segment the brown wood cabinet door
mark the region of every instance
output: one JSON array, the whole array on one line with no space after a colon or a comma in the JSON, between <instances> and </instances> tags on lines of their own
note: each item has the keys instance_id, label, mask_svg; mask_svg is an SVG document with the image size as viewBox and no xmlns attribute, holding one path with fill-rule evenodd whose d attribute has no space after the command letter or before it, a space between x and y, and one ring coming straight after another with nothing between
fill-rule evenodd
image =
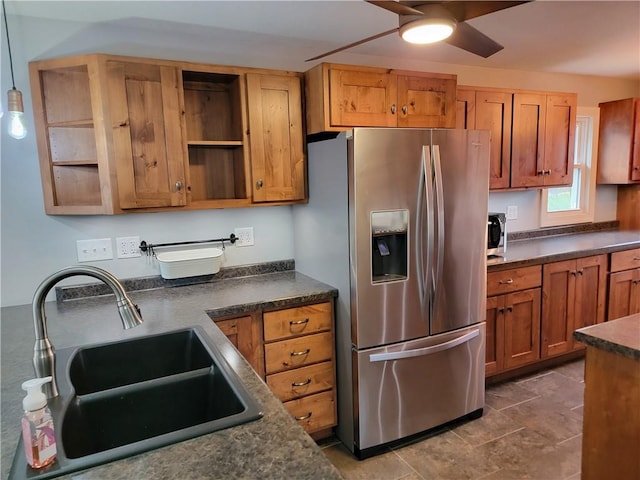
<instances>
[{"instance_id":1,"label":"brown wood cabinet door","mask_svg":"<svg viewBox=\"0 0 640 480\"><path fill-rule=\"evenodd\" d=\"M306 193L306 164L303 139L302 114L301 81L299 77L255 74L247 74L248 102L253 202L260 202L304 200Z\"/></svg>"},{"instance_id":2,"label":"brown wood cabinet door","mask_svg":"<svg viewBox=\"0 0 640 480\"><path fill-rule=\"evenodd\" d=\"M633 134L631 158L630 177L631 181L640 181L640 100L635 98L634 103Z\"/></svg>"},{"instance_id":3,"label":"brown wood cabinet door","mask_svg":"<svg viewBox=\"0 0 640 480\"><path fill-rule=\"evenodd\" d=\"M545 156L545 150L546 95L540 94L531 94L515 93L513 103L513 127L511 173L511 187L515 188L522 187L531 187L542 186L544 180L543 163Z\"/></svg>"},{"instance_id":4,"label":"brown wood cabinet door","mask_svg":"<svg viewBox=\"0 0 640 480\"><path fill-rule=\"evenodd\" d=\"M504 189L510 186L511 142L512 107L512 92L498 92L476 91L476 107L475 128L483 130L489 130L491 134L490 165L490 189Z\"/></svg>"},{"instance_id":5,"label":"brown wood cabinet door","mask_svg":"<svg viewBox=\"0 0 640 480\"><path fill-rule=\"evenodd\" d=\"M397 90L396 77L389 74L372 72L363 72L335 69L331 68L329 72L330 104L330 120L331 126L397 127Z\"/></svg>"},{"instance_id":6,"label":"brown wood cabinet door","mask_svg":"<svg viewBox=\"0 0 640 480\"><path fill-rule=\"evenodd\" d=\"M571 185L573 177L577 99L577 95L570 94L566 95L547 95L546 102L546 108L544 160L544 186Z\"/></svg>"},{"instance_id":7,"label":"brown wood cabinet door","mask_svg":"<svg viewBox=\"0 0 640 480\"><path fill-rule=\"evenodd\" d=\"M540 287L505 295L504 344L505 357L504 362L505 368L513 368L530 363L540 358Z\"/></svg>"},{"instance_id":8,"label":"brown wood cabinet door","mask_svg":"<svg viewBox=\"0 0 640 480\"><path fill-rule=\"evenodd\" d=\"M399 75L397 79L397 93L398 97L397 110L397 127L417 127L454 128L456 124L456 79L433 78Z\"/></svg>"},{"instance_id":9,"label":"brown wood cabinet door","mask_svg":"<svg viewBox=\"0 0 640 480\"><path fill-rule=\"evenodd\" d=\"M252 315L225 320L214 321L216 325L238 350L258 374L261 378L265 378L264 356L262 336L261 333L262 329L260 313Z\"/></svg>"},{"instance_id":10,"label":"brown wood cabinet door","mask_svg":"<svg viewBox=\"0 0 640 480\"><path fill-rule=\"evenodd\" d=\"M607 320L612 320L626 316L631 314L640 312L640 268L609 274L609 295Z\"/></svg>"},{"instance_id":11,"label":"brown wood cabinet door","mask_svg":"<svg viewBox=\"0 0 640 480\"><path fill-rule=\"evenodd\" d=\"M574 313L576 302L575 288L577 272L575 259L566 261L549 263L543 266L542 309L542 328L541 357L545 358L570 351L573 346L572 338Z\"/></svg>"},{"instance_id":12,"label":"brown wood cabinet door","mask_svg":"<svg viewBox=\"0 0 640 480\"><path fill-rule=\"evenodd\" d=\"M600 121L598 142L598 159L597 182L605 184L625 184L640 181L640 98L629 98L600 104Z\"/></svg>"},{"instance_id":13,"label":"brown wood cabinet door","mask_svg":"<svg viewBox=\"0 0 640 480\"><path fill-rule=\"evenodd\" d=\"M606 279L607 273L607 255L601 255L576 259L575 305L574 314L572 320L572 332L580 328L604 322L605 318ZM574 341L572 336L573 349L581 349L586 347L580 342Z\"/></svg>"},{"instance_id":14,"label":"brown wood cabinet door","mask_svg":"<svg viewBox=\"0 0 640 480\"><path fill-rule=\"evenodd\" d=\"M181 125L181 113L178 90L178 71L175 67L108 61L106 66L108 85L108 99L113 138L113 151L116 167L120 207L124 209L150 207L182 206L186 204L184 141Z\"/></svg>"},{"instance_id":15,"label":"brown wood cabinet door","mask_svg":"<svg viewBox=\"0 0 640 480\"><path fill-rule=\"evenodd\" d=\"M475 129L475 102L476 94L475 90L472 90L464 88L458 88L456 96L456 129Z\"/></svg>"},{"instance_id":16,"label":"brown wood cabinet door","mask_svg":"<svg viewBox=\"0 0 640 480\"><path fill-rule=\"evenodd\" d=\"M504 324L505 296L487 297L486 308L486 349L485 376L496 374L503 370L504 348Z\"/></svg>"}]
</instances>

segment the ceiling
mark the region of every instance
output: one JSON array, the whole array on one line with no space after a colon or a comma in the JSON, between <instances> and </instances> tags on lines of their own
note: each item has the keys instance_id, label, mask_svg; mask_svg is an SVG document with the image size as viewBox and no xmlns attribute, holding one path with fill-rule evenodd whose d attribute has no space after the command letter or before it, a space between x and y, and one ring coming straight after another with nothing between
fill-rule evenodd
<instances>
[{"instance_id":1,"label":"ceiling","mask_svg":"<svg viewBox=\"0 0 640 480\"><path fill-rule=\"evenodd\" d=\"M470 20L470 24L504 46L504 50L486 59L476 56L447 44L417 46L404 43L396 33L328 57L321 61L345 62L345 55L387 57L432 62L532 71L592 75L640 80L640 0L618 1L571 1L538 0ZM153 25L179 33L227 32L230 38L241 35L245 45L266 43L300 61L398 26L397 15L360 0L328 1L306 0L280 1L187 1L106 1L6 0L8 14L97 23L125 21L130 26L140 25L146 28Z\"/></svg>"}]
</instances>

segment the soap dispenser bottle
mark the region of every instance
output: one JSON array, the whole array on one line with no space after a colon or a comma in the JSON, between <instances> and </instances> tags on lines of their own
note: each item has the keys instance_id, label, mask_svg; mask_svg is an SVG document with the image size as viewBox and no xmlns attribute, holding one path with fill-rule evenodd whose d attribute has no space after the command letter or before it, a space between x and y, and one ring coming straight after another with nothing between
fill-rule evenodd
<instances>
[{"instance_id":1,"label":"soap dispenser bottle","mask_svg":"<svg viewBox=\"0 0 640 480\"><path fill-rule=\"evenodd\" d=\"M49 376L25 381L22 385L22 389L28 392L23 401L24 414L22 418L22 433L27 463L33 468L37 469L42 468L50 464L55 460L57 452L53 420L50 410L47 405L47 398L40 387L53 379Z\"/></svg>"}]
</instances>

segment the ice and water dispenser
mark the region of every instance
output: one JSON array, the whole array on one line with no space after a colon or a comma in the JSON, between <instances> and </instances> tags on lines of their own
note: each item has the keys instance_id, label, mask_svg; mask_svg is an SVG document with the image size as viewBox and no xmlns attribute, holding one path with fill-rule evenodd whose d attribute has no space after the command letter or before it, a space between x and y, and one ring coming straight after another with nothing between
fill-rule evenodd
<instances>
[{"instance_id":1,"label":"ice and water dispenser","mask_svg":"<svg viewBox=\"0 0 640 480\"><path fill-rule=\"evenodd\" d=\"M403 280L407 278L407 242L409 214L408 210L394 210L392 211L375 211L371 213L371 226L372 282L377 283Z\"/></svg>"}]
</instances>

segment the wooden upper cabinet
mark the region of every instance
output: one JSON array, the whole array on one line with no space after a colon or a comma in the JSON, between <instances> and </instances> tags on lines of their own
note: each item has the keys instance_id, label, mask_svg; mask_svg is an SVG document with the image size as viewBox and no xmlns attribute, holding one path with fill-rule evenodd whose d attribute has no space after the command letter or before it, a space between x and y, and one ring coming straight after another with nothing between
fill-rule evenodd
<instances>
[{"instance_id":1,"label":"wooden upper cabinet","mask_svg":"<svg viewBox=\"0 0 640 480\"><path fill-rule=\"evenodd\" d=\"M249 109L249 121L252 185L253 201L258 202L303 200L306 196L306 167L303 136L301 78L270 75L247 74L247 89Z\"/></svg>"},{"instance_id":2,"label":"wooden upper cabinet","mask_svg":"<svg viewBox=\"0 0 640 480\"><path fill-rule=\"evenodd\" d=\"M302 130L302 98L299 73L97 54L33 62L29 65L46 213L51 214L113 214L140 211L242 207L265 202L288 204L306 199L306 161Z\"/></svg>"},{"instance_id":3,"label":"wooden upper cabinet","mask_svg":"<svg viewBox=\"0 0 640 480\"><path fill-rule=\"evenodd\" d=\"M438 77L434 78L410 75L397 75L397 102L398 114L397 127L420 127L453 128L456 123L456 108L454 108L456 101L456 79Z\"/></svg>"},{"instance_id":4,"label":"wooden upper cabinet","mask_svg":"<svg viewBox=\"0 0 640 480\"><path fill-rule=\"evenodd\" d=\"M640 182L640 98L629 98L600 104L600 112L597 183L604 184L627 184Z\"/></svg>"},{"instance_id":5,"label":"wooden upper cabinet","mask_svg":"<svg viewBox=\"0 0 640 480\"><path fill-rule=\"evenodd\" d=\"M501 189L508 188L510 183L511 141L512 106L512 94L504 92L476 91L476 102L475 129L489 130L491 134L490 164L489 181L490 189Z\"/></svg>"},{"instance_id":6,"label":"wooden upper cabinet","mask_svg":"<svg viewBox=\"0 0 640 480\"><path fill-rule=\"evenodd\" d=\"M456 75L401 71L379 68L321 63L305 73L305 87L307 114L307 134L342 131L354 127L429 127L454 128L456 123Z\"/></svg>"},{"instance_id":7,"label":"wooden upper cabinet","mask_svg":"<svg viewBox=\"0 0 640 480\"><path fill-rule=\"evenodd\" d=\"M463 86L458 88L456 128L461 128L490 130L491 134L490 190L500 190L512 188L537 188L572 184L577 98L576 94L519 91L491 88Z\"/></svg>"},{"instance_id":8,"label":"wooden upper cabinet","mask_svg":"<svg viewBox=\"0 0 640 480\"><path fill-rule=\"evenodd\" d=\"M181 129L178 88L179 82L177 68L147 64L106 61L109 107L113 140L113 152L117 177L120 209L179 206L186 205L185 182L185 161L183 151L183 137Z\"/></svg>"},{"instance_id":9,"label":"wooden upper cabinet","mask_svg":"<svg viewBox=\"0 0 640 480\"><path fill-rule=\"evenodd\" d=\"M360 126L365 127L381 126L386 127L395 127L397 123L396 113L397 91L397 84L394 77L386 73L353 71L331 68L328 72L329 77L330 119L331 126L340 127Z\"/></svg>"}]
</instances>

